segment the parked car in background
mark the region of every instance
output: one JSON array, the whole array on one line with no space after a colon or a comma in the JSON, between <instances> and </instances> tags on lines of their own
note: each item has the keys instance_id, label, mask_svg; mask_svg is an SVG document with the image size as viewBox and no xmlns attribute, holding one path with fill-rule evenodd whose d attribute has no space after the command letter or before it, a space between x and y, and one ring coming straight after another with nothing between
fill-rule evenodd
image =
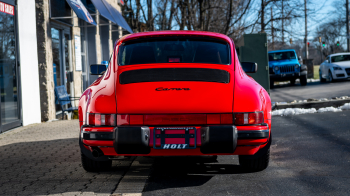
<instances>
[{"instance_id":1,"label":"parked car in background","mask_svg":"<svg viewBox=\"0 0 350 196\"><path fill-rule=\"evenodd\" d=\"M307 66L300 63L299 63L296 52L292 49L287 49L289 50L282 50L270 51L268 52L269 58L269 62L270 84L270 88L274 88L274 82L277 81L289 81L293 85L295 84L295 80L299 78L300 82L300 84L304 86L307 85Z\"/></svg>"},{"instance_id":2,"label":"parked car in background","mask_svg":"<svg viewBox=\"0 0 350 196\"><path fill-rule=\"evenodd\" d=\"M119 156L191 156L212 155L215 159L216 155L239 155L239 161L240 165L252 171L264 170L268 165L271 140L271 102L270 97L266 90L245 73L256 73L258 64L249 62L240 63L232 39L222 34L208 32L186 31L155 31L126 35L117 41L108 68L103 65L91 65L91 72L102 76L86 89L80 99L79 104L80 137L79 142L81 150L82 166L87 171L97 171L110 167L113 159Z\"/></svg>"},{"instance_id":3,"label":"parked car in background","mask_svg":"<svg viewBox=\"0 0 350 196\"><path fill-rule=\"evenodd\" d=\"M345 79L350 78L350 53L338 53L327 56L325 61L320 65L319 72L320 81L323 82L327 81L331 82L338 79Z\"/></svg>"}]
</instances>

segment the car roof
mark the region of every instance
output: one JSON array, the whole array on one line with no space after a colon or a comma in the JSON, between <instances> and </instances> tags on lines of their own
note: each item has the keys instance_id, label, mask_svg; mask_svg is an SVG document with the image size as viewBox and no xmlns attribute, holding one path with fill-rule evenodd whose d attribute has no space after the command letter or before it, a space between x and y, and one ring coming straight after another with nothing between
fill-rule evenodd
<instances>
[{"instance_id":1,"label":"car roof","mask_svg":"<svg viewBox=\"0 0 350 196\"><path fill-rule=\"evenodd\" d=\"M345 54L350 55L350 53L336 53L334 54L329 55L330 57L334 56L343 55L347 55Z\"/></svg>"},{"instance_id":2,"label":"car roof","mask_svg":"<svg viewBox=\"0 0 350 196\"><path fill-rule=\"evenodd\" d=\"M132 39L135 39L143 37L155 37L172 36L177 35L184 36L188 35L189 36L202 36L218 38L224 40L228 42L230 42L231 38L223 34L211 32L203 31L198 31L178 30L169 30L167 31L156 31L144 32L129 34L122 37L117 41L117 43Z\"/></svg>"},{"instance_id":3,"label":"car roof","mask_svg":"<svg viewBox=\"0 0 350 196\"><path fill-rule=\"evenodd\" d=\"M295 51L294 49L285 49L283 50L279 50L269 51L268 53L282 52L292 51L296 52Z\"/></svg>"}]
</instances>

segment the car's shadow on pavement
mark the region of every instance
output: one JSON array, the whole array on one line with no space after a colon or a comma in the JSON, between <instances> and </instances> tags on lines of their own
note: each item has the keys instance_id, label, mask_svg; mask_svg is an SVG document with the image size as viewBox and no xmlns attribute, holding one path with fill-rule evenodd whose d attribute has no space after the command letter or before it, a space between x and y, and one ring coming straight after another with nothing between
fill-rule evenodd
<instances>
[{"instance_id":1,"label":"car's shadow on pavement","mask_svg":"<svg viewBox=\"0 0 350 196\"><path fill-rule=\"evenodd\" d=\"M62 139L45 141L23 142L14 143L0 146L0 156L2 160L0 163L0 195L36 195L59 194L67 193L74 195L91 192L91 193L110 194L114 191L118 182L129 168L132 161L131 159L122 160L113 162L113 167L107 171L93 173L85 171L81 166L80 151L78 144L78 138ZM20 137L30 136L30 132L24 132Z\"/></svg>"},{"instance_id":2,"label":"car's shadow on pavement","mask_svg":"<svg viewBox=\"0 0 350 196\"><path fill-rule=\"evenodd\" d=\"M218 161L205 158L183 157L165 157L163 158L154 158L154 162L152 168L152 172L149 179L144 191L150 191L162 189L184 187L200 186L206 183L213 177L218 175L251 173L238 165L232 164L222 164L218 163Z\"/></svg>"}]
</instances>

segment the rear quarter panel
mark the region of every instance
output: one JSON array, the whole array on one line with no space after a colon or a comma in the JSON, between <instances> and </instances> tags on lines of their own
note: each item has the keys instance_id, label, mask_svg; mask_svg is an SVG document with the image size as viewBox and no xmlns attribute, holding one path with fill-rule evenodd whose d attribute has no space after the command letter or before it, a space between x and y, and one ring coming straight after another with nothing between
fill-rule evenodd
<instances>
[{"instance_id":1,"label":"rear quarter panel","mask_svg":"<svg viewBox=\"0 0 350 196\"><path fill-rule=\"evenodd\" d=\"M113 69L115 61L113 57L112 60L106 71L104 75L99 78L89 87L85 90L79 101L79 106L78 108L80 125L86 121L86 112L92 113L113 114L117 113L116 112L115 87Z\"/></svg>"},{"instance_id":2,"label":"rear quarter panel","mask_svg":"<svg viewBox=\"0 0 350 196\"><path fill-rule=\"evenodd\" d=\"M235 79L233 107L233 113L246 112L252 112L263 111L264 115L265 123L269 124L269 127L271 127L271 102L270 97L266 90L252 78L247 75L242 68L236 54L235 57Z\"/></svg>"}]
</instances>

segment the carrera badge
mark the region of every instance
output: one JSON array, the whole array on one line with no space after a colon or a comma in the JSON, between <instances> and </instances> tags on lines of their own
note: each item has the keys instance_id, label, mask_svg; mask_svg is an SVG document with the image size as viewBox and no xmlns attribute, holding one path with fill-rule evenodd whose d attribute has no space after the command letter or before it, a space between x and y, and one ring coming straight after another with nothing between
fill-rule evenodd
<instances>
[{"instance_id":1,"label":"carrera badge","mask_svg":"<svg viewBox=\"0 0 350 196\"><path fill-rule=\"evenodd\" d=\"M157 91L188 91L192 89L188 88L166 88L161 87L154 89Z\"/></svg>"}]
</instances>

